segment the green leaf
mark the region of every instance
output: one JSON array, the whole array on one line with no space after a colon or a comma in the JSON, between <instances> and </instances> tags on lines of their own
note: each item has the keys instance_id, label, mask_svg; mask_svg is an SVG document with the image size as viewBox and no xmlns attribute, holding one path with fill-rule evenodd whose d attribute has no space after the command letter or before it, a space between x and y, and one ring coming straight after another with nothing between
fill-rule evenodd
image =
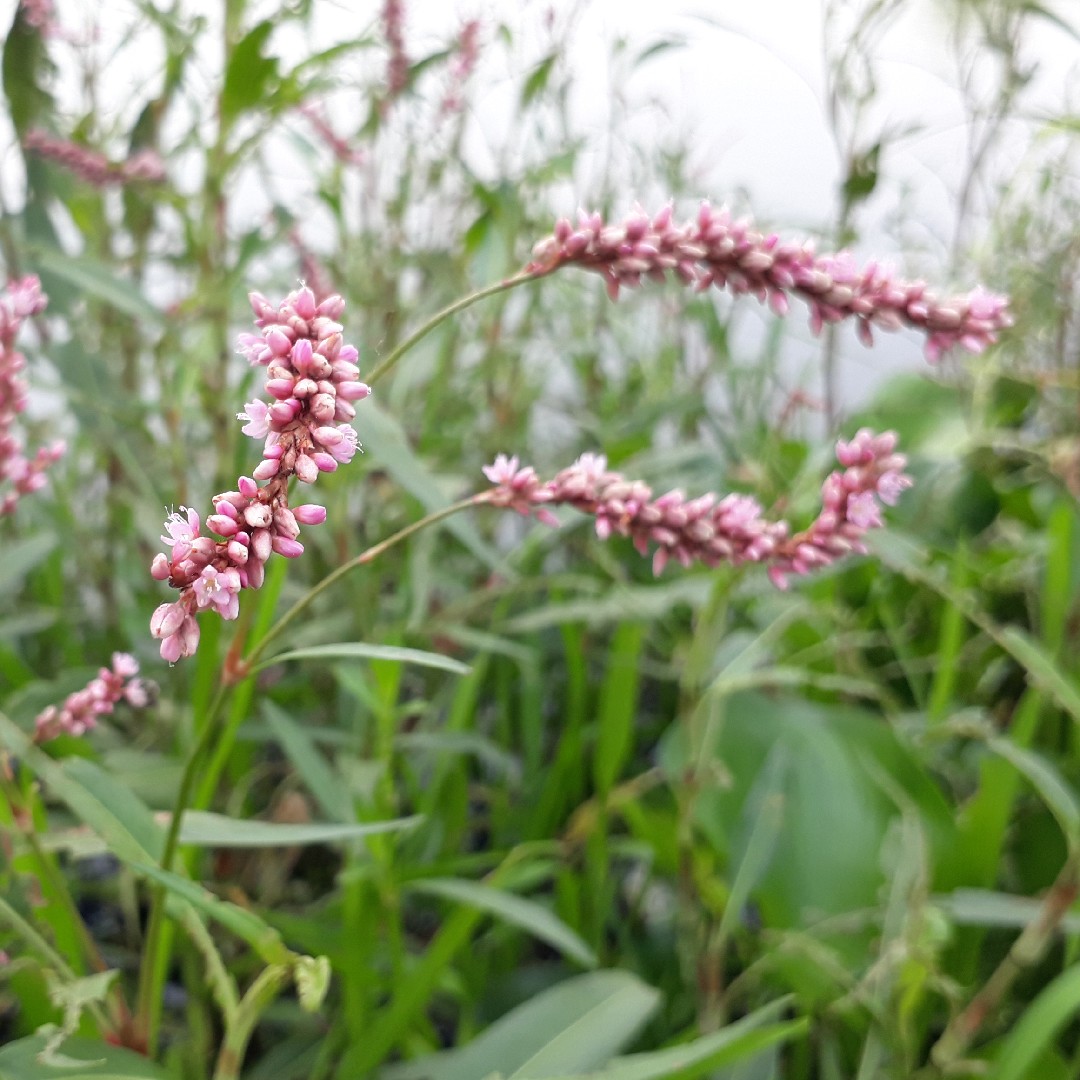
<instances>
[{"instance_id":1,"label":"green leaf","mask_svg":"<svg viewBox=\"0 0 1080 1080\"><path fill-rule=\"evenodd\" d=\"M990 749L1010 762L1031 784L1053 814L1064 834L1070 849L1074 851L1080 846L1080 805L1075 794L1051 763L1033 751L1022 748L1007 739L994 738L987 741Z\"/></svg>"},{"instance_id":2,"label":"green leaf","mask_svg":"<svg viewBox=\"0 0 1080 1080\"><path fill-rule=\"evenodd\" d=\"M522 88L521 101L522 106L528 106L543 90L547 84L559 54L555 51L540 61L528 76Z\"/></svg>"},{"instance_id":3,"label":"green leaf","mask_svg":"<svg viewBox=\"0 0 1080 1080\"><path fill-rule=\"evenodd\" d=\"M263 702L263 710L274 736L312 795L330 818L340 823L353 824L356 816L352 795L339 772L328 764L325 757L315 746L310 732L295 722L289 714L270 700Z\"/></svg>"},{"instance_id":4,"label":"green leaf","mask_svg":"<svg viewBox=\"0 0 1080 1080\"><path fill-rule=\"evenodd\" d=\"M52 533L40 533L11 543L5 542L2 561L0 559L0 596L6 596L20 587L26 575L47 557L56 546L57 538Z\"/></svg>"},{"instance_id":5,"label":"green leaf","mask_svg":"<svg viewBox=\"0 0 1080 1080\"><path fill-rule=\"evenodd\" d=\"M1010 626L1001 630L1000 642L1026 670L1032 681L1062 705L1072 716L1080 724L1080 692L1074 678L1066 674L1041 645L1018 627Z\"/></svg>"},{"instance_id":6,"label":"green leaf","mask_svg":"<svg viewBox=\"0 0 1080 1080\"><path fill-rule=\"evenodd\" d=\"M313 844L329 844L412 827L422 819L418 816L379 822L346 824L334 823L293 824L231 818L220 814L200 811L188 811L184 814L180 835L181 844L228 848L263 848Z\"/></svg>"},{"instance_id":7,"label":"green leaf","mask_svg":"<svg viewBox=\"0 0 1080 1080\"><path fill-rule=\"evenodd\" d=\"M274 28L274 20L267 19L259 23L238 43L230 56L226 71L221 100L222 117L228 122L235 120L242 112L262 104L278 74L278 62L276 58L264 56L262 51Z\"/></svg>"},{"instance_id":8,"label":"green leaf","mask_svg":"<svg viewBox=\"0 0 1080 1080\"><path fill-rule=\"evenodd\" d=\"M1004 1041L1001 1053L987 1075L987 1080L1029 1080L1036 1075L1031 1069L1043 1051L1048 1048L1060 1031L1080 1013L1080 965L1074 965L1055 978L1024 1011Z\"/></svg>"},{"instance_id":9,"label":"green leaf","mask_svg":"<svg viewBox=\"0 0 1080 1080\"><path fill-rule=\"evenodd\" d=\"M447 671L459 675L467 675L470 668L459 661L439 654L406 647L375 645L358 642L341 642L313 646L285 652L261 661L253 670L260 670L270 665L288 660L307 659L347 658L392 661Z\"/></svg>"},{"instance_id":10,"label":"green leaf","mask_svg":"<svg viewBox=\"0 0 1080 1080\"><path fill-rule=\"evenodd\" d=\"M69 1062L83 1062L77 1065L48 1065L38 1060L46 1048L48 1036L36 1034L11 1043L0 1049L0 1076L5 1080L167 1080L170 1074L143 1056L127 1049L79 1037L68 1038L62 1045L64 1058Z\"/></svg>"},{"instance_id":11,"label":"green leaf","mask_svg":"<svg viewBox=\"0 0 1080 1080\"><path fill-rule=\"evenodd\" d=\"M546 907L534 901L485 884L459 879L432 878L412 881L407 885L411 891L437 896L480 909L523 930L548 944L567 957L586 967L595 967L598 961L594 953L582 938Z\"/></svg>"},{"instance_id":12,"label":"green leaf","mask_svg":"<svg viewBox=\"0 0 1080 1080\"><path fill-rule=\"evenodd\" d=\"M603 596L547 605L508 620L503 627L510 633L529 633L569 623L580 623L590 626L599 626L628 621L652 621L667 614L682 603L697 609L708 597L708 585L701 574L680 575L669 581L651 585L614 586Z\"/></svg>"},{"instance_id":13,"label":"green leaf","mask_svg":"<svg viewBox=\"0 0 1080 1080\"><path fill-rule=\"evenodd\" d=\"M154 865L124 859L134 873L163 886L174 897L215 920L250 945L267 964L291 964L295 957L284 945L278 932L252 911L218 898L202 885Z\"/></svg>"},{"instance_id":14,"label":"green leaf","mask_svg":"<svg viewBox=\"0 0 1080 1080\"><path fill-rule=\"evenodd\" d=\"M782 1000L768 1005L719 1031L685 1044L649 1053L636 1054L613 1060L608 1066L597 1071L569 1076L560 1073L557 1080L690 1080L715 1074L715 1070L745 1061L772 1047L806 1035L810 1022L805 1019L764 1026L787 1007L788 1001Z\"/></svg>"},{"instance_id":15,"label":"green leaf","mask_svg":"<svg viewBox=\"0 0 1080 1080\"><path fill-rule=\"evenodd\" d=\"M628 972L609 970L589 973L565 981L541 993L499 1019L465 1047L383 1071L384 1080L481 1080L495 1074L508 1080L531 1080L577 1073L604 1065L618 1049L632 1040L659 1004L659 993Z\"/></svg>"},{"instance_id":16,"label":"green leaf","mask_svg":"<svg viewBox=\"0 0 1080 1080\"><path fill-rule=\"evenodd\" d=\"M2 62L2 78L4 93L7 98L11 120L20 141L28 129L40 123L51 109L53 100L45 88L48 80L55 72L41 33L29 25L20 4L15 4L15 17L4 44Z\"/></svg>"},{"instance_id":17,"label":"green leaf","mask_svg":"<svg viewBox=\"0 0 1080 1080\"><path fill-rule=\"evenodd\" d=\"M594 780L600 796L606 796L625 766L633 745L640 679L640 655L647 629L644 623L626 622L619 624L614 633L598 704L598 728L593 764Z\"/></svg>"},{"instance_id":18,"label":"green leaf","mask_svg":"<svg viewBox=\"0 0 1080 1080\"><path fill-rule=\"evenodd\" d=\"M1043 915L1043 902L1033 898L997 892L985 889L959 888L945 895L934 898L934 902L955 922L961 925L1023 929ZM1063 919L1060 925L1066 934L1080 934L1080 913L1069 913Z\"/></svg>"},{"instance_id":19,"label":"green leaf","mask_svg":"<svg viewBox=\"0 0 1080 1080\"><path fill-rule=\"evenodd\" d=\"M29 258L35 268L46 274L51 274L64 279L78 291L138 320L160 327L164 325L164 314L146 299L136 286L118 277L107 264L85 256L72 257L57 249L36 245L30 248Z\"/></svg>"}]
</instances>

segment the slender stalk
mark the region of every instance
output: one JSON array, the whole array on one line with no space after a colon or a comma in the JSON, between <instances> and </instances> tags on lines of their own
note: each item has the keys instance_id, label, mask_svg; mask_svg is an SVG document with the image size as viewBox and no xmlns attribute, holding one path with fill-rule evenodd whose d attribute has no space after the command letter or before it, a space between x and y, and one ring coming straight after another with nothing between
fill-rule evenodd
<instances>
[{"instance_id":1,"label":"slender stalk","mask_svg":"<svg viewBox=\"0 0 1080 1080\"><path fill-rule=\"evenodd\" d=\"M278 996L291 973L287 965L275 964L263 970L246 992L225 1032L212 1080L236 1080L239 1076L248 1043L260 1016L269 1004Z\"/></svg>"},{"instance_id":2,"label":"slender stalk","mask_svg":"<svg viewBox=\"0 0 1080 1080\"><path fill-rule=\"evenodd\" d=\"M1080 856L1074 853L1069 857L1045 898L1037 917L1025 928L1005 957L964 1009L954 1017L931 1051L931 1061L944 1072L963 1056L985 1022L1002 1004L1012 984L1021 972L1039 961L1048 948L1062 921L1080 892Z\"/></svg>"},{"instance_id":3,"label":"slender stalk","mask_svg":"<svg viewBox=\"0 0 1080 1080\"><path fill-rule=\"evenodd\" d=\"M486 501L485 496L481 494L472 496L433 512L414 522L338 567L309 590L272 626L241 663L241 667L249 670L257 661L271 641L277 638L288 625L320 595L355 568L369 563L390 548L426 527L449 517L458 512Z\"/></svg>"},{"instance_id":4,"label":"slender stalk","mask_svg":"<svg viewBox=\"0 0 1080 1080\"><path fill-rule=\"evenodd\" d=\"M156 1054L161 1012L161 990L164 984L167 960L166 935L166 911L167 891L164 886L157 886L153 891L140 972L135 1029L145 1043L148 1055L153 1058ZM220 685L207 711L206 718L183 772L159 863L164 870L171 870L176 856L184 811L188 806L198 773L197 768L214 735L216 716L224 701L228 687Z\"/></svg>"},{"instance_id":5,"label":"slender stalk","mask_svg":"<svg viewBox=\"0 0 1080 1080\"><path fill-rule=\"evenodd\" d=\"M366 381L372 385L393 369L402 357L425 337L445 321L459 312L488 297L508 290L544 275L544 271L522 271L510 277L490 285L459 299L441 310L391 351L381 363L368 376Z\"/></svg>"}]
</instances>

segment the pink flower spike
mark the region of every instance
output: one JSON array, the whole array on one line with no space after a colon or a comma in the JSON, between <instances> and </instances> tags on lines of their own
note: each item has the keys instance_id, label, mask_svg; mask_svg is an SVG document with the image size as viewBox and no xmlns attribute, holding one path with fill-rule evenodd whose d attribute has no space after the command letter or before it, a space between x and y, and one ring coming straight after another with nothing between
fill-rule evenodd
<instances>
[{"instance_id":1,"label":"pink flower spike","mask_svg":"<svg viewBox=\"0 0 1080 1080\"><path fill-rule=\"evenodd\" d=\"M294 477L307 483L349 461L359 448L356 432L346 422L357 414L351 402L367 397L368 388L359 381L358 350L342 341L343 326L336 320L344 311L344 301L334 294L319 304L312 289L303 286L275 306L259 293L249 295L260 333L241 336L238 350L252 362L268 367L264 389L270 400L249 402L239 418L246 422L244 433L263 442L262 458L250 477L239 477L236 490L215 496L207 527L212 535L200 536L198 515L183 508L188 518L171 514L162 540L171 550L154 560L151 573L181 591L176 603L161 605L152 621L152 634L161 640L161 655L170 662L193 654L199 643L198 611L213 610L227 620L238 617L240 589L262 587L267 559L275 552L294 559L304 550L298 539L301 524L316 524L326 520L325 508L305 503L297 515L289 506L289 481Z\"/></svg>"}]
</instances>

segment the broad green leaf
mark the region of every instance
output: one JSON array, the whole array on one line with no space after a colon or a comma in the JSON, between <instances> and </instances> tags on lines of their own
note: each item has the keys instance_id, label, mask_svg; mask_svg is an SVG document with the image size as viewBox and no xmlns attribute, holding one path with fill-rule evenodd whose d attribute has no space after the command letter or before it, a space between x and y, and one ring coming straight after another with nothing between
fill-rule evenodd
<instances>
[{"instance_id":1,"label":"broad green leaf","mask_svg":"<svg viewBox=\"0 0 1080 1080\"><path fill-rule=\"evenodd\" d=\"M620 1048L632 1040L659 1004L659 993L628 972L607 970L582 975L557 984L499 1019L465 1047L383 1071L384 1080L481 1080L494 1074L509 1080L534 1080L583 1072L604 1065Z\"/></svg>"},{"instance_id":2,"label":"broad green leaf","mask_svg":"<svg viewBox=\"0 0 1080 1080\"><path fill-rule=\"evenodd\" d=\"M359 642L343 642L314 646L288 651L261 661L253 670L259 670L273 664L295 659L339 659L345 657L359 659L393 661L441 670L460 675L468 674L470 667L452 658L421 650L398 646L371 645Z\"/></svg>"},{"instance_id":3,"label":"broad green leaf","mask_svg":"<svg viewBox=\"0 0 1080 1080\"><path fill-rule=\"evenodd\" d=\"M1034 1080L1032 1068L1041 1054L1052 1042L1063 1028L1080 1014L1080 965L1074 965L1055 978L1021 1014L1015 1025L1006 1037L1000 1054L987 1075L987 1080Z\"/></svg>"},{"instance_id":4,"label":"broad green leaf","mask_svg":"<svg viewBox=\"0 0 1080 1080\"><path fill-rule=\"evenodd\" d=\"M75 287L78 292L88 295L115 309L136 319L159 327L164 323L163 313L146 299L137 287L117 276L107 264L85 256L72 257L57 249L36 246L31 249L30 258L36 270L60 277Z\"/></svg>"},{"instance_id":5,"label":"broad green leaf","mask_svg":"<svg viewBox=\"0 0 1080 1080\"><path fill-rule=\"evenodd\" d=\"M809 1020L803 1019L781 1023L771 1023L788 1005L788 1001L778 1001L770 1004L719 1031L685 1044L657 1051L617 1058L600 1070L569 1076L559 1074L557 1080L696 1080L700 1077L713 1076L716 1070L749 1060L763 1051L793 1039L804 1037L809 1029Z\"/></svg>"},{"instance_id":6,"label":"broad green leaf","mask_svg":"<svg viewBox=\"0 0 1080 1080\"><path fill-rule=\"evenodd\" d=\"M329 844L412 827L422 819L416 816L380 822L346 824L332 823L293 824L231 818L220 814L200 811L188 811L184 814L180 835L183 844L229 848L261 848L313 844Z\"/></svg>"},{"instance_id":7,"label":"broad green leaf","mask_svg":"<svg viewBox=\"0 0 1080 1080\"><path fill-rule=\"evenodd\" d=\"M20 4L14 4L15 16L4 44L2 59L2 83L8 103L8 113L20 141L29 129L39 123L53 108L52 98L46 87L57 69L51 61L41 32L31 27Z\"/></svg>"},{"instance_id":8,"label":"broad green leaf","mask_svg":"<svg viewBox=\"0 0 1080 1080\"><path fill-rule=\"evenodd\" d=\"M412 881L408 885L410 891L437 896L480 909L523 930L548 944L567 957L586 967L595 967L598 959L582 938L546 907L534 901L485 884L459 879L431 878Z\"/></svg>"},{"instance_id":9,"label":"broad green leaf","mask_svg":"<svg viewBox=\"0 0 1080 1080\"><path fill-rule=\"evenodd\" d=\"M221 101L221 113L226 122L232 122L241 112L261 105L278 74L278 59L263 55L263 49L275 26L275 21L268 19L254 26L233 50L226 69Z\"/></svg>"},{"instance_id":10,"label":"broad green leaf","mask_svg":"<svg viewBox=\"0 0 1080 1080\"><path fill-rule=\"evenodd\" d=\"M547 84L560 53L555 52L550 54L539 62L530 73L523 86L521 94L521 106L527 106L543 91Z\"/></svg>"},{"instance_id":11,"label":"broad green leaf","mask_svg":"<svg viewBox=\"0 0 1080 1080\"><path fill-rule=\"evenodd\" d=\"M0 1049L0 1076L5 1080L167 1080L170 1074L143 1056L127 1049L80 1037L71 1037L63 1042L60 1052L68 1065L49 1065L38 1060L48 1041L45 1035L37 1034L13 1042Z\"/></svg>"}]
</instances>

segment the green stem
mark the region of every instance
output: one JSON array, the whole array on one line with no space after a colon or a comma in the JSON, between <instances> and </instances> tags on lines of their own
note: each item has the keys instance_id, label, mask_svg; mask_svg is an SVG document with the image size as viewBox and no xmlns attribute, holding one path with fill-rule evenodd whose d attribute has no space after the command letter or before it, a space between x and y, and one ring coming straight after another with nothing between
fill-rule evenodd
<instances>
[{"instance_id":1,"label":"green stem","mask_svg":"<svg viewBox=\"0 0 1080 1080\"><path fill-rule=\"evenodd\" d=\"M168 957L166 945L166 911L167 891L163 885L153 890L140 973L136 1018L136 1030L145 1040L148 1056L153 1058L156 1054L161 1012L161 1001ZM214 735L214 721L228 691L224 685L219 685L193 749L184 768L160 859L162 870L171 870L176 857L183 815L188 806L197 776L197 768Z\"/></svg>"},{"instance_id":2,"label":"green stem","mask_svg":"<svg viewBox=\"0 0 1080 1080\"><path fill-rule=\"evenodd\" d=\"M246 992L225 1032L212 1080L236 1080L239 1076L248 1042L261 1015L266 1008L279 994L290 975L290 968L285 965L275 964L263 970Z\"/></svg>"},{"instance_id":3,"label":"green stem","mask_svg":"<svg viewBox=\"0 0 1080 1080\"><path fill-rule=\"evenodd\" d=\"M945 1072L962 1057L986 1021L1000 1008L1012 984L1023 971L1035 965L1048 949L1060 925L1080 892L1080 855L1071 853L1054 884L1046 895L1036 919L1029 923L984 985L972 998L964 1009L954 1017L931 1051L931 1062Z\"/></svg>"},{"instance_id":4,"label":"green stem","mask_svg":"<svg viewBox=\"0 0 1080 1080\"><path fill-rule=\"evenodd\" d=\"M547 271L531 271L525 270L491 285L487 286L452 303L436 314L390 352L368 377L366 381L372 385L391 370L409 350L445 321L454 315L481 300L543 276Z\"/></svg>"},{"instance_id":5,"label":"green stem","mask_svg":"<svg viewBox=\"0 0 1080 1080\"><path fill-rule=\"evenodd\" d=\"M371 562L388 549L424 528L463 510L486 501L485 494L471 496L433 512L407 526L386 539L367 549L359 555L338 567L309 590L278 620L256 644L241 664L249 670L263 653L270 642L279 636L288 624L318 597L353 569Z\"/></svg>"}]
</instances>

